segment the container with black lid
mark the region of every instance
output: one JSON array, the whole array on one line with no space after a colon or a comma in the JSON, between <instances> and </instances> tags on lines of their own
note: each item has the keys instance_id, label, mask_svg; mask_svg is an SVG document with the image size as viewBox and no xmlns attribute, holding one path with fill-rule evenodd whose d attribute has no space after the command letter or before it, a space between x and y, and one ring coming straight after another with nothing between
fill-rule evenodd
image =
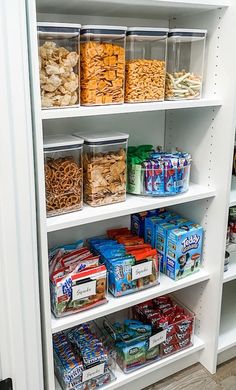
<instances>
[{"instance_id":1,"label":"container with black lid","mask_svg":"<svg viewBox=\"0 0 236 390\"><path fill-rule=\"evenodd\" d=\"M125 74L126 78L125 91L125 102L139 102L164 101L166 63L166 55L167 37L169 29L167 28L141 27L132 27L127 29L126 48L126 61Z\"/></svg>"},{"instance_id":2,"label":"container with black lid","mask_svg":"<svg viewBox=\"0 0 236 390\"><path fill-rule=\"evenodd\" d=\"M53 216L79 210L82 208L83 202L83 140L69 135L67 136L55 136L45 137L44 142L44 153L45 175L46 199L47 216Z\"/></svg>"},{"instance_id":3,"label":"container with black lid","mask_svg":"<svg viewBox=\"0 0 236 390\"><path fill-rule=\"evenodd\" d=\"M81 30L81 105L94 105L117 104L124 103L124 88L125 66L125 51L126 27L122 26L116 26L84 25Z\"/></svg>"},{"instance_id":4,"label":"container with black lid","mask_svg":"<svg viewBox=\"0 0 236 390\"><path fill-rule=\"evenodd\" d=\"M167 67L165 99L168 100L173 100L196 99L201 98L202 92L204 59L207 30L191 29L171 29L168 34Z\"/></svg>"},{"instance_id":5,"label":"container with black lid","mask_svg":"<svg viewBox=\"0 0 236 390\"><path fill-rule=\"evenodd\" d=\"M126 197L126 174L127 144L129 135L124 133L114 132L104 133L106 132L98 132L94 133L86 131L87 132L80 132L73 135L80 137L84 140L84 201L92 206L99 206L118 202L125 201Z\"/></svg>"},{"instance_id":6,"label":"container with black lid","mask_svg":"<svg viewBox=\"0 0 236 390\"><path fill-rule=\"evenodd\" d=\"M39 53L39 67L40 85L42 108L61 108L69 106L78 106L80 101L79 96L80 63L79 60L80 55L79 51L80 47L80 24L40 22L37 25Z\"/></svg>"}]
</instances>

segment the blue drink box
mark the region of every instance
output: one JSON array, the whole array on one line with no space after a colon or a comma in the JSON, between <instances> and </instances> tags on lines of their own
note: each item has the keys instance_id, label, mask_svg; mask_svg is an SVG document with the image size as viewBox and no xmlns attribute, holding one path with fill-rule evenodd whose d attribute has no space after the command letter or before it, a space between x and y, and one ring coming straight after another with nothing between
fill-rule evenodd
<instances>
[{"instance_id":1,"label":"blue drink box","mask_svg":"<svg viewBox=\"0 0 236 390\"><path fill-rule=\"evenodd\" d=\"M203 236L203 228L199 225L192 222L189 222L175 229L173 229L167 233L167 238L166 257L167 261L166 266L166 272L169 277L175 280L177 280L195 272L199 271L201 263L202 252Z\"/></svg>"}]
</instances>

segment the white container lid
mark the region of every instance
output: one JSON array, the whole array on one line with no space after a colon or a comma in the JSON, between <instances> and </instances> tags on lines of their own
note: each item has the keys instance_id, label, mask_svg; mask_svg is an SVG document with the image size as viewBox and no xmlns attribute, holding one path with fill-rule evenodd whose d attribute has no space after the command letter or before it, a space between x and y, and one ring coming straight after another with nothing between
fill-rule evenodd
<instances>
[{"instance_id":1,"label":"white container lid","mask_svg":"<svg viewBox=\"0 0 236 390\"><path fill-rule=\"evenodd\" d=\"M203 29L192 29L178 28L174 28L176 29L170 29L169 32L170 37L172 35L195 36L202 36L207 34L207 30Z\"/></svg>"},{"instance_id":2,"label":"white container lid","mask_svg":"<svg viewBox=\"0 0 236 390\"><path fill-rule=\"evenodd\" d=\"M56 28L70 28L79 29L81 28L81 24L64 23L50 22L38 22L37 25L39 27L49 27Z\"/></svg>"},{"instance_id":3,"label":"white container lid","mask_svg":"<svg viewBox=\"0 0 236 390\"><path fill-rule=\"evenodd\" d=\"M81 29L84 30L94 30L92 29L97 30L97 29L101 30L117 30L126 31L127 29L127 27L125 26L121 26L105 25L82 25Z\"/></svg>"},{"instance_id":4,"label":"white container lid","mask_svg":"<svg viewBox=\"0 0 236 390\"><path fill-rule=\"evenodd\" d=\"M83 146L84 140L78 137L75 137L71 135L63 135L57 136L51 135L53 136L45 136L44 139L44 150L50 149L74 148Z\"/></svg>"},{"instance_id":5,"label":"white container lid","mask_svg":"<svg viewBox=\"0 0 236 390\"><path fill-rule=\"evenodd\" d=\"M164 28L148 27L128 27L127 30L127 32L132 31L142 31L147 32L145 31L150 32L168 32L170 31L169 28Z\"/></svg>"},{"instance_id":6,"label":"white container lid","mask_svg":"<svg viewBox=\"0 0 236 390\"><path fill-rule=\"evenodd\" d=\"M103 131L93 132L87 131L83 131L85 132L79 132L74 134L75 137L80 137L84 139L84 143L87 144L99 144L118 143L124 141L125 141L129 138L129 134L117 132L112 132L108 133Z\"/></svg>"}]
</instances>

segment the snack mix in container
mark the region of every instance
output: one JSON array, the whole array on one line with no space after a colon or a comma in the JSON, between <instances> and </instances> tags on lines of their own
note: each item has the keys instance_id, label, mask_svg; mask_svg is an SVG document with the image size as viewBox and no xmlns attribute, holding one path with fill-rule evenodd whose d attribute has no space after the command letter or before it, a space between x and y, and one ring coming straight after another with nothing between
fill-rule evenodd
<instances>
[{"instance_id":1,"label":"snack mix in container","mask_svg":"<svg viewBox=\"0 0 236 390\"><path fill-rule=\"evenodd\" d=\"M84 25L81 30L81 105L93 105L116 104L124 103L124 89L125 67L125 51L126 27L120 26L106 26Z\"/></svg>"},{"instance_id":2,"label":"snack mix in container","mask_svg":"<svg viewBox=\"0 0 236 390\"><path fill-rule=\"evenodd\" d=\"M47 215L48 217L80 210L83 204L83 140L72 136L49 136L44 138L44 162L45 176L46 198L46 203Z\"/></svg>"},{"instance_id":3,"label":"snack mix in container","mask_svg":"<svg viewBox=\"0 0 236 390\"><path fill-rule=\"evenodd\" d=\"M168 29L162 28L132 27L127 30L126 50L125 81L125 102L140 102L159 101L164 100L166 63L166 46Z\"/></svg>"},{"instance_id":4,"label":"snack mix in container","mask_svg":"<svg viewBox=\"0 0 236 390\"><path fill-rule=\"evenodd\" d=\"M40 88L42 108L49 108L61 107L79 105L79 70L80 66L79 61L79 49L80 29L81 25L75 24L53 23L41 22L37 25L38 34L39 58Z\"/></svg>"},{"instance_id":5,"label":"snack mix in container","mask_svg":"<svg viewBox=\"0 0 236 390\"><path fill-rule=\"evenodd\" d=\"M124 133L114 132L104 133L106 132L91 132L87 131L74 134L84 139L84 201L92 206L98 206L125 201L126 197L126 164L127 144L129 135Z\"/></svg>"},{"instance_id":6,"label":"snack mix in container","mask_svg":"<svg viewBox=\"0 0 236 390\"><path fill-rule=\"evenodd\" d=\"M175 100L194 99L201 98L202 90L205 46L207 30L173 29L168 32L167 69L166 79L165 100Z\"/></svg>"}]
</instances>

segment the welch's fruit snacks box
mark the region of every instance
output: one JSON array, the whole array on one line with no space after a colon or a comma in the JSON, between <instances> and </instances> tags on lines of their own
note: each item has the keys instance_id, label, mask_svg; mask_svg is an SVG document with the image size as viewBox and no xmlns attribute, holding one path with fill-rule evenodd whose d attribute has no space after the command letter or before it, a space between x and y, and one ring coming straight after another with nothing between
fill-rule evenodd
<instances>
[{"instance_id":1,"label":"welch's fruit snacks box","mask_svg":"<svg viewBox=\"0 0 236 390\"><path fill-rule=\"evenodd\" d=\"M187 222L179 227L168 231L167 235L166 258L166 275L173 279L177 280L198 271L200 269L202 253L203 235L203 228L199 225L195 223L191 222Z\"/></svg>"}]
</instances>

